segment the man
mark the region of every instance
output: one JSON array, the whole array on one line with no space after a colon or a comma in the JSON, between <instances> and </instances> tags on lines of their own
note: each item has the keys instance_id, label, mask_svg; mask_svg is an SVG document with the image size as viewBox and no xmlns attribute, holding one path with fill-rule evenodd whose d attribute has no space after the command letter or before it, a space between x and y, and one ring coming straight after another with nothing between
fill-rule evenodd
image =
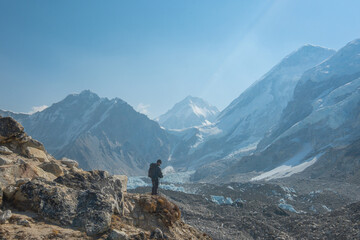
<instances>
[{"instance_id":1,"label":"man","mask_svg":"<svg viewBox=\"0 0 360 240\"><path fill-rule=\"evenodd\" d=\"M159 158L156 163L151 163L150 166L148 173L148 175L152 180L152 195L156 195L158 194L159 178L163 178L163 175L160 166L162 162Z\"/></svg>"}]
</instances>

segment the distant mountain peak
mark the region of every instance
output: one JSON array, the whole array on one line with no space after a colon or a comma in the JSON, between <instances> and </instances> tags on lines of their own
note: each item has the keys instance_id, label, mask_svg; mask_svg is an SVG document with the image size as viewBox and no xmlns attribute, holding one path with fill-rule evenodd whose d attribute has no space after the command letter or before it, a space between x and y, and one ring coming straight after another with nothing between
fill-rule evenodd
<instances>
[{"instance_id":1,"label":"distant mountain peak","mask_svg":"<svg viewBox=\"0 0 360 240\"><path fill-rule=\"evenodd\" d=\"M335 50L325 47L317 45L311 44L307 43L309 44L306 44L302 46L295 51L295 52L298 51L305 50L309 50L314 49L312 50L319 49L328 50L335 51Z\"/></svg>"},{"instance_id":2,"label":"distant mountain peak","mask_svg":"<svg viewBox=\"0 0 360 240\"><path fill-rule=\"evenodd\" d=\"M336 53L336 51L332 49L327 48L310 44L307 44L302 46L285 57L277 66L281 66L286 65L286 66L293 65L297 65L299 61L303 62L305 58L310 60L308 61L314 61L314 59L321 59L326 58Z\"/></svg>"},{"instance_id":3,"label":"distant mountain peak","mask_svg":"<svg viewBox=\"0 0 360 240\"><path fill-rule=\"evenodd\" d=\"M356 39L348 43L347 45L360 45L360 38Z\"/></svg>"},{"instance_id":4,"label":"distant mountain peak","mask_svg":"<svg viewBox=\"0 0 360 240\"><path fill-rule=\"evenodd\" d=\"M83 97L92 98L99 99L100 97L95 93L90 90L84 90L79 94L77 94L78 96Z\"/></svg>"},{"instance_id":5,"label":"distant mountain peak","mask_svg":"<svg viewBox=\"0 0 360 240\"><path fill-rule=\"evenodd\" d=\"M207 124L210 122L214 121L219 112L217 108L209 104L204 100L200 98L189 95L184 99L174 105L174 107L164 114L157 119L160 124L164 127L170 129L180 129L192 127Z\"/></svg>"}]
</instances>

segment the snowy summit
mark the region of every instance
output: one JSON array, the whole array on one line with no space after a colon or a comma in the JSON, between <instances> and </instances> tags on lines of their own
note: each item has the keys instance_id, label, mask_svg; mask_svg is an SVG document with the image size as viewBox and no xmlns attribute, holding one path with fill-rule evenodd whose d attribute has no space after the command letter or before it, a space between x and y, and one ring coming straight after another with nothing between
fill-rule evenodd
<instances>
[{"instance_id":1,"label":"snowy summit","mask_svg":"<svg viewBox=\"0 0 360 240\"><path fill-rule=\"evenodd\" d=\"M195 97L189 96L180 102L174 105L174 107L167 112L156 119L160 124L162 126L168 129L182 129L197 126L203 125L207 125L214 121L218 115L219 111L215 106L212 106L202 99Z\"/></svg>"}]
</instances>

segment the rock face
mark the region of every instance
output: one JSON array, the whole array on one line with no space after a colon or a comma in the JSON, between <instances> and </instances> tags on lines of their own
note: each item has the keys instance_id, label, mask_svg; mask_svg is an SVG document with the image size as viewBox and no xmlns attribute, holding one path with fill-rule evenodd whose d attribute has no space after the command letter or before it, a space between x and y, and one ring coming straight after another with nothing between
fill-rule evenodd
<instances>
[{"instance_id":1,"label":"rock face","mask_svg":"<svg viewBox=\"0 0 360 240\"><path fill-rule=\"evenodd\" d=\"M46 152L43 145L39 142L33 139L24 132L24 127L19 123L10 117L0 117L0 147L7 152L4 154L10 154L13 152L24 155L30 158L37 158L42 161L48 161Z\"/></svg>"},{"instance_id":2,"label":"rock face","mask_svg":"<svg viewBox=\"0 0 360 240\"><path fill-rule=\"evenodd\" d=\"M121 231L115 230L116 229L112 230L109 236L108 235L108 240L127 240L129 239L127 234Z\"/></svg>"},{"instance_id":3,"label":"rock face","mask_svg":"<svg viewBox=\"0 0 360 240\"><path fill-rule=\"evenodd\" d=\"M89 235L97 235L109 230L111 222L111 217L115 212L121 215L123 206L123 194L120 180L109 175L103 171L94 171L90 172L84 172L70 173L51 181L40 178L35 179L20 186L14 195L9 200L13 202L14 206L22 210L31 210L36 212L43 217L61 225L67 225L84 230Z\"/></svg>"},{"instance_id":4,"label":"rock face","mask_svg":"<svg viewBox=\"0 0 360 240\"><path fill-rule=\"evenodd\" d=\"M102 194L106 196L108 200L112 202L113 207L119 214L123 214L123 195L126 190L127 177L125 176L121 178L117 176L111 176L108 172L102 171L94 170L96 171L82 172L73 172L60 177L54 180L54 182L59 183L73 189L77 190L81 190L88 189Z\"/></svg>"}]
</instances>

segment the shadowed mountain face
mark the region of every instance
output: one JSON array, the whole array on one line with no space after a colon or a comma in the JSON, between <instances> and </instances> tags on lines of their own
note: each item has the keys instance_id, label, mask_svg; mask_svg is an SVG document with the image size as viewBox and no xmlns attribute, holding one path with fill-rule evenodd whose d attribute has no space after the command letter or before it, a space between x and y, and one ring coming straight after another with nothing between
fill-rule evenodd
<instances>
[{"instance_id":1,"label":"shadowed mountain face","mask_svg":"<svg viewBox=\"0 0 360 240\"><path fill-rule=\"evenodd\" d=\"M171 138L157 123L149 119L144 115L137 112L129 105L120 99L115 99L109 100L105 98L100 98L95 94L89 91L84 91L81 93L67 96L63 101L54 104L50 107L41 112L30 115L18 114L12 114L8 112L0 112L2 116L11 115L22 123L26 130L35 138L43 142L49 152L58 158L65 157L75 159L79 162L80 166L86 169L102 169L110 171L111 173L144 174L149 164L159 158L166 161L169 157Z\"/></svg>"},{"instance_id":2,"label":"shadowed mountain face","mask_svg":"<svg viewBox=\"0 0 360 240\"><path fill-rule=\"evenodd\" d=\"M202 99L195 97L189 96L185 98L185 99L178 103L171 109L166 113L160 116L157 120L162 126L168 129L182 129L196 126L207 125L214 121L219 112L217 108L210 105Z\"/></svg>"},{"instance_id":3,"label":"shadowed mountain face","mask_svg":"<svg viewBox=\"0 0 360 240\"><path fill-rule=\"evenodd\" d=\"M278 123L258 145L258 152L251 156L247 156L235 162L222 176L228 179L238 174L253 171L266 171L255 180L270 179L287 176L293 173L300 172L309 167L305 176L322 177L341 176L352 181L359 181L350 176L353 167L358 165L357 157L352 158L347 156L354 156L354 146L357 146L360 138L360 40L355 40L347 45L326 61L304 73L295 89L293 98L284 110ZM318 171L322 168L327 169L323 174ZM343 170L343 174L338 173Z\"/></svg>"}]
</instances>

